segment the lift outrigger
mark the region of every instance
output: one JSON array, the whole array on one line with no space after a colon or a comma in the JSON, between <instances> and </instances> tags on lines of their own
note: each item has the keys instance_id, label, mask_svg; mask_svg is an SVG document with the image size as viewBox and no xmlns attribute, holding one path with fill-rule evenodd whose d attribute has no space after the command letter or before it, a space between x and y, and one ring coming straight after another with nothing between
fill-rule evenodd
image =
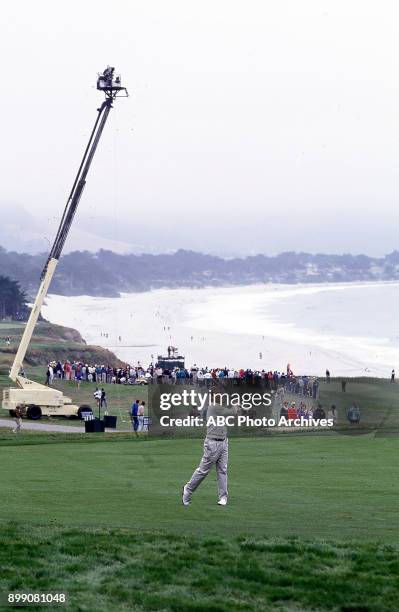
<instances>
[{"instance_id":1,"label":"lift outrigger","mask_svg":"<svg viewBox=\"0 0 399 612\"><path fill-rule=\"evenodd\" d=\"M76 416L81 417L83 411L87 411L89 407L76 405L60 391L28 379L23 374L23 362L44 301L60 257L86 183L86 178L115 97L124 97L128 95L126 88L122 87L120 76L115 76L113 67L107 67L97 80L97 89L105 93L105 99L97 111L97 117L64 210L60 224L52 247L41 275L41 280L38 293L25 328L9 375L11 380L19 387L4 389L2 407L9 411L10 415L14 416L16 407L19 406L23 414L32 419L38 419L42 416Z\"/></svg>"}]
</instances>

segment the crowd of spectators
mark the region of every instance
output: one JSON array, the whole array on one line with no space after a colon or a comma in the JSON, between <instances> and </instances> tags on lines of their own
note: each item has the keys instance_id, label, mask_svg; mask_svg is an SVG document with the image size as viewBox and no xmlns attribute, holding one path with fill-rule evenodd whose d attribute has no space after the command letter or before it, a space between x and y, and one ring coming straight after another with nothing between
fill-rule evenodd
<instances>
[{"instance_id":1,"label":"crowd of spectators","mask_svg":"<svg viewBox=\"0 0 399 612\"><path fill-rule=\"evenodd\" d=\"M317 398L319 382L316 377L302 376L295 376L291 370L286 372L250 369L216 368L202 368L195 366L189 369L183 367L170 369L152 365L145 368L140 365L134 366L128 364L122 368L95 364L91 365L68 360L63 363L59 361L54 361L48 364L46 384L51 385L54 378L66 380L91 382L97 384L149 384L153 383L164 384L195 384L206 386L216 381L223 384L241 385L239 384L256 385L272 390L284 387L288 392L307 397Z\"/></svg>"},{"instance_id":2,"label":"crowd of spectators","mask_svg":"<svg viewBox=\"0 0 399 612\"><path fill-rule=\"evenodd\" d=\"M279 410L279 417L284 417L288 419L295 419L302 418L306 420L315 419L323 419L327 418L332 420L335 424L338 416L336 405L332 405L327 414L323 407L320 403L310 404L304 401L297 402L293 401L290 402L286 400L281 403Z\"/></svg>"},{"instance_id":3,"label":"crowd of spectators","mask_svg":"<svg viewBox=\"0 0 399 612\"><path fill-rule=\"evenodd\" d=\"M278 416L290 419L296 419L302 417L306 420L315 419L322 419L327 418L332 420L335 425L338 420L338 411L336 405L332 404L330 408L326 411L320 403L313 404L309 406L303 401L300 402L298 407L296 401L283 401L279 407L279 412ZM359 423L361 414L358 403L353 402L346 412L347 419L351 425Z\"/></svg>"},{"instance_id":4,"label":"crowd of spectators","mask_svg":"<svg viewBox=\"0 0 399 612\"><path fill-rule=\"evenodd\" d=\"M63 363L59 361L54 361L48 364L46 379L46 384L51 385L54 379L59 379L75 381L79 384L83 381L99 385L116 384L195 384L207 386L217 381L223 385L256 385L276 392L279 415L292 419L302 418L307 419L318 419L329 418L336 422L338 417L336 406L332 405L327 413L317 400L319 387L319 380L315 377L295 375L288 367L287 372L258 370L254 369L210 368L200 368L196 366L189 369L183 368L166 369L152 364L146 368L140 365L132 366L128 364L123 368L101 365L91 365L80 362L67 360ZM358 405L354 403L347 412L347 417L350 423L358 423L360 419L360 411ZM106 395L103 387L98 393L98 397L94 394L101 406L106 406ZM286 400L288 394L298 396L296 401Z\"/></svg>"},{"instance_id":5,"label":"crowd of spectators","mask_svg":"<svg viewBox=\"0 0 399 612\"><path fill-rule=\"evenodd\" d=\"M151 369L145 369L140 366L135 367L128 365L122 368L95 364L91 365L79 362L69 360L65 362L57 361L49 362L46 375L46 384L50 386L55 378L66 380L76 381L78 384L83 381L98 384L125 384L146 383L148 379L152 378Z\"/></svg>"},{"instance_id":6,"label":"crowd of spectators","mask_svg":"<svg viewBox=\"0 0 399 612\"><path fill-rule=\"evenodd\" d=\"M259 385L272 390L276 390L280 387L286 388L288 392L316 398L318 393L319 382L316 377L302 376L295 376L291 370L287 373L278 371L268 371L264 370L220 368L213 369L193 367L190 371L181 369L176 372L166 372L156 367L155 374L156 382L176 382L177 384L186 382L187 378L200 385L212 380L224 383L229 381L233 384Z\"/></svg>"}]
</instances>

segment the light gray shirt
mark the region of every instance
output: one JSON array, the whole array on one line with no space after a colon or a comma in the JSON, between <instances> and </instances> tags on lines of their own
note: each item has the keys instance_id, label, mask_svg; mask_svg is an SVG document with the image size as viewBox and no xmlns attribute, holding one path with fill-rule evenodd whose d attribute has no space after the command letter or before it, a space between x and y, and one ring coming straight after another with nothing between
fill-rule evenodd
<instances>
[{"instance_id":1,"label":"light gray shirt","mask_svg":"<svg viewBox=\"0 0 399 612\"><path fill-rule=\"evenodd\" d=\"M207 425L207 438L214 439L225 439L227 435L228 426L226 424L220 425L215 424L212 422L208 423L211 416L216 420L217 416L218 417L236 416L240 407L232 406L226 406L218 404L212 404L207 406L205 410L203 415L204 421Z\"/></svg>"}]
</instances>

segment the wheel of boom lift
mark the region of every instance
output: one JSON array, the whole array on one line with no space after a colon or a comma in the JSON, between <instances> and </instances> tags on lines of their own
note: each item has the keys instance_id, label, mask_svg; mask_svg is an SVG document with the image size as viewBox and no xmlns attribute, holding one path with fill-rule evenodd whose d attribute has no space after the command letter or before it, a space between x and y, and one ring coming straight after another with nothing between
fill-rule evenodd
<instances>
[{"instance_id":1,"label":"wheel of boom lift","mask_svg":"<svg viewBox=\"0 0 399 612\"><path fill-rule=\"evenodd\" d=\"M32 404L27 407L27 417L32 420L37 420L41 418L42 414L41 408L39 406L35 405Z\"/></svg>"}]
</instances>

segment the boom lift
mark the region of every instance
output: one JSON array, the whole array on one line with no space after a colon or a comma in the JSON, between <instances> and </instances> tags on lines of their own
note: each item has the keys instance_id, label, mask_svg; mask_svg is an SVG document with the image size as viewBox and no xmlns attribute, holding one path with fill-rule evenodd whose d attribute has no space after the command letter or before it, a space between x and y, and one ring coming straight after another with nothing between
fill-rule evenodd
<instances>
[{"instance_id":1,"label":"boom lift","mask_svg":"<svg viewBox=\"0 0 399 612\"><path fill-rule=\"evenodd\" d=\"M37 321L60 257L86 183L86 178L115 97L128 96L126 88L122 87L120 76L115 76L113 67L107 67L97 80L97 89L105 93L105 99L97 111L97 117L64 210L60 224L51 250L41 275L41 281L36 299L34 303L9 375L11 380L17 384L18 388L11 388L3 390L3 397L2 408L8 410L12 416L17 406L21 408L23 413L30 419L39 419L42 415L51 416L76 416L81 417L83 410L91 409L86 406L78 406L73 404L71 399L67 397L60 391L31 380L22 375L23 369L23 362Z\"/></svg>"}]
</instances>

